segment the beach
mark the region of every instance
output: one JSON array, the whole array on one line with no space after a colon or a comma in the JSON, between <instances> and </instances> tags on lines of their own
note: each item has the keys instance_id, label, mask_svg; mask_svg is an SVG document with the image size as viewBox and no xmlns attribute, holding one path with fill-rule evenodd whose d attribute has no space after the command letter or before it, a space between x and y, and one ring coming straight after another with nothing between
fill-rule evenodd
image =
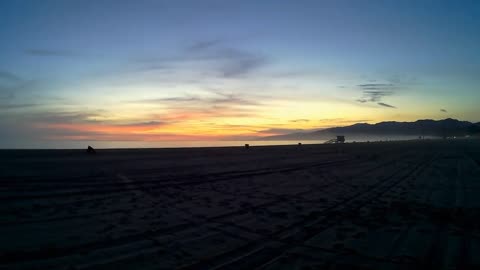
<instances>
[{"instance_id":1,"label":"beach","mask_svg":"<svg viewBox=\"0 0 480 270\"><path fill-rule=\"evenodd\" d=\"M269 146L192 148L150 149L97 149L96 154L87 154L85 150L0 150L0 269L476 269L480 268L480 196L480 139L457 139L335 144Z\"/></svg>"}]
</instances>

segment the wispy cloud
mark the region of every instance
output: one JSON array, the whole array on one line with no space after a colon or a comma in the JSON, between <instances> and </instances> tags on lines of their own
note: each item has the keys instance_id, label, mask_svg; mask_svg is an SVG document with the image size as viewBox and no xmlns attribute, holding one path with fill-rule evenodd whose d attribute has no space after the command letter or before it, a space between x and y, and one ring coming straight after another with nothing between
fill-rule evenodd
<instances>
[{"instance_id":1,"label":"wispy cloud","mask_svg":"<svg viewBox=\"0 0 480 270\"><path fill-rule=\"evenodd\" d=\"M323 124L333 124L333 126L338 126L344 124L351 124L358 123L369 122L372 120L366 119L354 119L336 118L330 118L326 119L320 119L317 121Z\"/></svg>"},{"instance_id":2,"label":"wispy cloud","mask_svg":"<svg viewBox=\"0 0 480 270\"><path fill-rule=\"evenodd\" d=\"M218 45L222 43L223 42L219 39L212 39L214 40L200 41L199 41L193 44L187 48L188 50L193 51L201 51L212 47Z\"/></svg>"},{"instance_id":3,"label":"wispy cloud","mask_svg":"<svg viewBox=\"0 0 480 270\"><path fill-rule=\"evenodd\" d=\"M155 104L156 103L168 103L172 102L174 103L193 102L197 102L202 101L202 99L198 97L192 96L187 96L183 97L176 97L160 98L146 99L133 101L130 103L144 103L146 104L151 103Z\"/></svg>"},{"instance_id":4,"label":"wispy cloud","mask_svg":"<svg viewBox=\"0 0 480 270\"><path fill-rule=\"evenodd\" d=\"M75 54L72 52L67 50L47 49L28 49L24 50L24 52L29 55L35 56L48 57L59 57L72 56Z\"/></svg>"},{"instance_id":5,"label":"wispy cloud","mask_svg":"<svg viewBox=\"0 0 480 270\"><path fill-rule=\"evenodd\" d=\"M210 73L222 78L233 78L244 77L250 74L254 71L264 66L269 62L267 57L261 54L245 50L233 45L229 44L224 40L220 39L215 39L211 40L201 41L195 43L180 51L176 55L165 57L149 57L137 60L142 66L136 69L141 71L152 70L160 70L164 71L168 70L175 73L186 71L192 71L184 69L191 69L192 66L199 65L198 73L203 78L206 74Z\"/></svg>"},{"instance_id":6,"label":"wispy cloud","mask_svg":"<svg viewBox=\"0 0 480 270\"><path fill-rule=\"evenodd\" d=\"M271 128L269 129L261 130L256 132L256 135L264 136L273 135L283 135L293 133L306 132L310 130L299 129L283 128Z\"/></svg>"},{"instance_id":7,"label":"wispy cloud","mask_svg":"<svg viewBox=\"0 0 480 270\"><path fill-rule=\"evenodd\" d=\"M0 95L0 100L9 100L13 99L15 95L14 94L13 92L7 92L7 93ZM3 92L4 92L4 90L0 88L0 93Z\"/></svg>"},{"instance_id":8,"label":"wispy cloud","mask_svg":"<svg viewBox=\"0 0 480 270\"><path fill-rule=\"evenodd\" d=\"M202 41L198 42L192 45L184 55L188 59L201 60L209 62L214 62L216 65L219 73L222 77L229 78L244 76L254 70L259 68L267 63L267 59L265 56L237 48L236 47L226 46L225 42L219 39L214 39L216 40Z\"/></svg>"},{"instance_id":9,"label":"wispy cloud","mask_svg":"<svg viewBox=\"0 0 480 270\"><path fill-rule=\"evenodd\" d=\"M214 106L206 107L202 106L186 107L182 106L170 107L167 113L158 115L156 118L171 122L181 122L193 120L199 121L214 118L242 118L253 117L258 116L258 111L248 108L234 106L228 105L216 105Z\"/></svg>"},{"instance_id":10,"label":"wispy cloud","mask_svg":"<svg viewBox=\"0 0 480 270\"><path fill-rule=\"evenodd\" d=\"M38 106L38 104L32 103L25 103L23 104L0 104L0 110L20 109L24 108L28 108Z\"/></svg>"},{"instance_id":11,"label":"wispy cloud","mask_svg":"<svg viewBox=\"0 0 480 270\"><path fill-rule=\"evenodd\" d=\"M13 73L6 71L1 71L0 69L0 82L14 83L18 83L23 81L23 79Z\"/></svg>"},{"instance_id":12,"label":"wispy cloud","mask_svg":"<svg viewBox=\"0 0 480 270\"><path fill-rule=\"evenodd\" d=\"M362 97L356 100L360 103L375 103L380 106L390 108L396 108L395 106L382 102L385 97L394 95L396 89L400 88L392 83L367 83L365 84L359 84L356 86L362 89Z\"/></svg>"},{"instance_id":13,"label":"wispy cloud","mask_svg":"<svg viewBox=\"0 0 480 270\"><path fill-rule=\"evenodd\" d=\"M154 126L155 127L165 125L169 123L158 121L149 121L147 122L139 122L135 123L119 124L115 125L117 126L121 126L138 127L150 127Z\"/></svg>"},{"instance_id":14,"label":"wispy cloud","mask_svg":"<svg viewBox=\"0 0 480 270\"><path fill-rule=\"evenodd\" d=\"M95 119L98 118L102 118L104 111L100 110L95 110L93 111L48 111L38 112L30 117L36 122L41 123L89 123L102 122Z\"/></svg>"},{"instance_id":15,"label":"wispy cloud","mask_svg":"<svg viewBox=\"0 0 480 270\"><path fill-rule=\"evenodd\" d=\"M247 105L256 106L261 104L261 102L258 97L254 96L247 97L236 94L230 93L222 93L217 91L215 94L220 97L214 98L213 98L209 101L215 104L222 104L243 105Z\"/></svg>"},{"instance_id":16,"label":"wispy cloud","mask_svg":"<svg viewBox=\"0 0 480 270\"><path fill-rule=\"evenodd\" d=\"M356 100L361 103L372 102L377 102L381 101L384 97L393 95L393 92L391 91L375 90L365 90L364 92L363 90L363 95L360 99Z\"/></svg>"},{"instance_id":17,"label":"wispy cloud","mask_svg":"<svg viewBox=\"0 0 480 270\"><path fill-rule=\"evenodd\" d=\"M299 123L303 122L305 123L311 121L308 119L296 119L288 121L294 123Z\"/></svg>"},{"instance_id":18,"label":"wispy cloud","mask_svg":"<svg viewBox=\"0 0 480 270\"><path fill-rule=\"evenodd\" d=\"M386 103L380 102L377 103L377 104L384 107L391 108L398 108L394 106Z\"/></svg>"},{"instance_id":19,"label":"wispy cloud","mask_svg":"<svg viewBox=\"0 0 480 270\"><path fill-rule=\"evenodd\" d=\"M373 88L378 89L376 88L382 89L394 87L394 85L393 84L377 83L372 83L368 84L360 84L356 86L360 87L364 89L367 88Z\"/></svg>"},{"instance_id":20,"label":"wispy cloud","mask_svg":"<svg viewBox=\"0 0 480 270\"><path fill-rule=\"evenodd\" d=\"M398 86L403 86L403 87L420 83L417 77L413 75L407 74L392 74L388 79L389 82Z\"/></svg>"},{"instance_id":21,"label":"wispy cloud","mask_svg":"<svg viewBox=\"0 0 480 270\"><path fill-rule=\"evenodd\" d=\"M224 49L216 52L217 56L225 61L220 69L224 77L230 78L242 76L247 74L254 70L258 69L262 66L267 62L265 57L244 51L236 49Z\"/></svg>"},{"instance_id":22,"label":"wispy cloud","mask_svg":"<svg viewBox=\"0 0 480 270\"><path fill-rule=\"evenodd\" d=\"M214 95L205 96L191 95L176 97L158 98L138 100L130 101L130 103L158 104L184 103L190 103L194 105L233 105L247 105L254 106L262 104L256 97L247 97L236 94L228 93L217 92L213 92Z\"/></svg>"},{"instance_id":23,"label":"wispy cloud","mask_svg":"<svg viewBox=\"0 0 480 270\"><path fill-rule=\"evenodd\" d=\"M11 101L15 99L16 95L17 94L26 90L30 90L35 84L35 82L31 80L26 80L19 76L14 73L8 71L2 70L0 73L0 100L7 100ZM25 103L25 100L22 100L21 103ZM8 104L14 104L9 102Z\"/></svg>"}]
</instances>

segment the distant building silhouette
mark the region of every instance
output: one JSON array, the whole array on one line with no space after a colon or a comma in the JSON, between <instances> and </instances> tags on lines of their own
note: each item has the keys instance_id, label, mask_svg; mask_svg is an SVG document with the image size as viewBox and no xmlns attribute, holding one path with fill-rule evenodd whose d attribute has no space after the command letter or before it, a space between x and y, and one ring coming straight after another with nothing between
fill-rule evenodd
<instances>
[{"instance_id":1,"label":"distant building silhouette","mask_svg":"<svg viewBox=\"0 0 480 270\"><path fill-rule=\"evenodd\" d=\"M341 135L342 136L337 136L336 139L332 139L325 142L324 142L325 144L340 143L344 143L345 141L345 136Z\"/></svg>"}]
</instances>

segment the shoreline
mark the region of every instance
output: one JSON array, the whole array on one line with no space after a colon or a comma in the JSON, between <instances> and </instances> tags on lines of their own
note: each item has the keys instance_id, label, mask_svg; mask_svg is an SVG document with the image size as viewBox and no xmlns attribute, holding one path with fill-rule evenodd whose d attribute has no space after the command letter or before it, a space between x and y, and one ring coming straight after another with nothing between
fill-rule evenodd
<instances>
[{"instance_id":1,"label":"shoreline","mask_svg":"<svg viewBox=\"0 0 480 270\"><path fill-rule=\"evenodd\" d=\"M89 145L93 147L97 150L155 150L167 149L171 150L176 149L200 149L223 148L244 148L243 142L248 142L250 147L280 147L297 146L300 142L302 146L325 145L330 145L325 143L315 143L314 140L304 140L304 141L288 140L292 142L288 144L256 144L257 141L239 141L239 145L201 146L188 146L144 147L104 147L106 148L96 147L92 144L85 144L85 148L13 148L0 148L0 151L71 151L86 150L87 146ZM367 144L384 143L407 142L444 141L468 140L475 141L480 140L480 137L459 137L454 139L431 138L421 139L388 140L362 141L347 141L343 144L347 145L354 144ZM274 141L265 141L269 143ZM221 141L213 141L216 142L223 142Z\"/></svg>"}]
</instances>

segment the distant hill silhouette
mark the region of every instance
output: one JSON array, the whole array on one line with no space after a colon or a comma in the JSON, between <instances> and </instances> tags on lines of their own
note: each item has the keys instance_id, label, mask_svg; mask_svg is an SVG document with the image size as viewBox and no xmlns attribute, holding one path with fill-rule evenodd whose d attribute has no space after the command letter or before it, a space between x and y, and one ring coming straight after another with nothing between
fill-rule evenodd
<instances>
[{"instance_id":1,"label":"distant hill silhouette","mask_svg":"<svg viewBox=\"0 0 480 270\"><path fill-rule=\"evenodd\" d=\"M472 135L480 133L480 123L473 123L449 118L442 120L418 120L414 122L394 122L396 121L381 122L376 124L360 123L349 126L331 128L310 132L299 133L262 137L261 140L319 140L330 139L337 135L345 135L348 141L348 137L371 136L380 136L384 137L395 136L427 136L442 137Z\"/></svg>"}]
</instances>

